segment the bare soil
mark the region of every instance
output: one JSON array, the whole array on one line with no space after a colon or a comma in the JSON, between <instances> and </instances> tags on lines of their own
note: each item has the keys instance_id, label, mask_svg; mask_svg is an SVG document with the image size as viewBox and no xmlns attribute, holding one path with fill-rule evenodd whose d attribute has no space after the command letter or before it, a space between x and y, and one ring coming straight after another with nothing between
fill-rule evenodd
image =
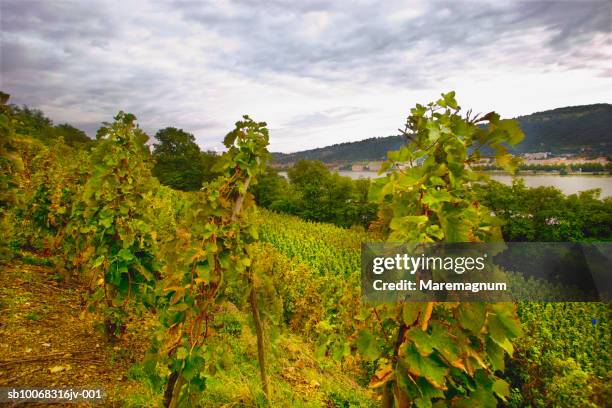
<instances>
[{"instance_id":1,"label":"bare soil","mask_svg":"<svg viewBox=\"0 0 612 408\"><path fill-rule=\"evenodd\" d=\"M141 360L148 341L129 329L124 338L110 345L103 334L94 329L91 314L86 313L86 302L83 297L84 285L80 281L63 282L51 268L20 263L12 263L7 265L0 265L0 387L77 388L101 388L107 393L104 402L95 406L121 406L121 396L143 385L128 379L126 374L133 363ZM38 406L86 406L91 405L70 403L58 404L40 403L28 404ZM10 403L8 406L24 406Z\"/></svg>"}]
</instances>

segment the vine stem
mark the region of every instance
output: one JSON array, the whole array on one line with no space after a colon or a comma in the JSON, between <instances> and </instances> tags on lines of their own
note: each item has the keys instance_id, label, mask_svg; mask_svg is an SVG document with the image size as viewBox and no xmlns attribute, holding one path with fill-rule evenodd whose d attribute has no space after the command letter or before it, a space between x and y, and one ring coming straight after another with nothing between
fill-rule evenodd
<instances>
[{"instance_id":1,"label":"vine stem","mask_svg":"<svg viewBox=\"0 0 612 408\"><path fill-rule=\"evenodd\" d=\"M236 220L241 210L245 196L246 194L240 194L235 203L232 213L231 220L234 221ZM250 176L246 178L244 187L245 193L248 189L251 180Z\"/></svg>"},{"instance_id":2,"label":"vine stem","mask_svg":"<svg viewBox=\"0 0 612 408\"><path fill-rule=\"evenodd\" d=\"M258 358L260 369L260 374L263 390L267 400L270 401L270 397L269 388L266 370L263 326L261 321L257 304L256 290L251 279L251 289L249 299L256 331L257 338Z\"/></svg>"},{"instance_id":3,"label":"vine stem","mask_svg":"<svg viewBox=\"0 0 612 408\"><path fill-rule=\"evenodd\" d=\"M179 375L179 373L175 371L173 371L170 375L168 380L164 394L163 401L164 407L169 407L171 403L173 395L174 388Z\"/></svg>"},{"instance_id":4,"label":"vine stem","mask_svg":"<svg viewBox=\"0 0 612 408\"><path fill-rule=\"evenodd\" d=\"M387 342L389 343L390 339L381 319L378 312L376 308L374 306L373 310L376 317L381 327L381 329L384 335Z\"/></svg>"},{"instance_id":5,"label":"vine stem","mask_svg":"<svg viewBox=\"0 0 612 408\"><path fill-rule=\"evenodd\" d=\"M177 378L174 383L170 401L168 406L167 404L167 408L175 408L179 407L179 398L181 389L184 382L184 379L181 373L177 373Z\"/></svg>"}]
</instances>

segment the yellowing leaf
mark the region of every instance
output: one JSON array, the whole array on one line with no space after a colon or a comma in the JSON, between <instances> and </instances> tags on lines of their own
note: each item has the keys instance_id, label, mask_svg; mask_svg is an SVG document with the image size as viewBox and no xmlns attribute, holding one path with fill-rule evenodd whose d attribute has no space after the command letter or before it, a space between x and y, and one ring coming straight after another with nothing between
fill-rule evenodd
<instances>
[{"instance_id":1,"label":"yellowing leaf","mask_svg":"<svg viewBox=\"0 0 612 408\"><path fill-rule=\"evenodd\" d=\"M72 366L68 365L57 365L59 366L55 366L48 369L49 373L53 374L61 372L70 370Z\"/></svg>"},{"instance_id":2,"label":"yellowing leaf","mask_svg":"<svg viewBox=\"0 0 612 408\"><path fill-rule=\"evenodd\" d=\"M391 364L387 364L382 366L377 369L368 386L370 388L377 388L382 386L386 384L386 383L394 378L393 371Z\"/></svg>"}]
</instances>

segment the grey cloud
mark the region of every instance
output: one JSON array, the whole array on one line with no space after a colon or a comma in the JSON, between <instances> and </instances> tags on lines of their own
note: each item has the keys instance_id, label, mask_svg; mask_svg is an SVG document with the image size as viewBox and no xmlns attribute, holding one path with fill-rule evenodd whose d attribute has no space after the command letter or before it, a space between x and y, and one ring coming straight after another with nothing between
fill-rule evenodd
<instances>
[{"instance_id":1,"label":"grey cloud","mask_svg":"<svg viewBox=\"0 0 612 408\"><path fill-rule=\"evenodd\" d=\"M332 109L305 114L293 118L281 125L281 128L315 127L325 127L331 125L335 125L351 119L352 118L368 112L370 110L359 107L340 107Z\"/></svg>"},{"instance_id":2,"label":"grey cloud","mask_svg":"<svg viewBox=\"0 0 612 408\"><path fill-rule=\"evenodd\" d=\"M396 20L403 2L256 1L252 0L229 2L227 7L211 2L175 2L0 0L0 86L14 95L15 102L66 112L56 122L71 120L93 134L101 121L108 120L120 109L129 110L141 119L150 133L163 126L177 126L206 134L197 134L199 142L218 141L230 123L200 113L212 104L223 103L226 90L233 85L218 80L253 83L278 87L273 78L279 74L301 79L308 78L329 88L331 99L337 86L349 84L365 88L432 89L449 74L459 76L482 64L523 67L527 65L543 73L554 65L568 69L598 69L601 76L610 76L610 70L602 64L612 57L607 50L593 46L595 36L603 34L605 44L611 42L612 4L608 1L532 1L503 3L478 1L439 1L414 3L415 15ZM367 115L370 110L360 107L346 107L344 102L334 109L316 109L305 105L303 115L290 114L277 129L302 128L309 130ZM154 55L164 41L174 41L179 49L183 40L194 40L176 56L169 56L166 65L145 56ZM194 26L215 35L217 44L186 37ZM532 30L537 30L548 42L531 43ZM81 121L79 112L90 119ZM227 110L235 108L228 103Z\"/></svg>"},{"instance_id":3,"label":"grey cloud","mask_svg":"<svg viewBox=\"0 0 612 408\"><path fill-rule=\"evenodd\" d=\"M431 65L427 60L401 64L396 54L410 50L418 43L428 44L427 56L439 65L445 53L451 50L460 50L476 54L481 49L509 35L514 35L521 42L520 33L532 28L541 28L553 35L548 47L562 51L568 47L581 45L597 32L610 33L612 5L605 1L570 2L566 1L527 1L496 7L494 2L431 2L424 16L393 24L386 19L393 14L394 3L353 4L344 8L319 2L302 2L295 8L284 1L253 7L253 2L240 2L238 8L231 13L223 13L216 9L196 3L176 2L173 7L182 11L186 22L201 24L207 28L229 36L238 36L243 44L239 53L224 56L234 63L228 66L245 73L268 71L290 73L318 78L332 78L336 70L360 74L363 82L407 80L410 86L425 86ZM313 42L296 35L296 29L304 28L299 18L312 11L326 12L332 17L333 29L325 31L319 40ZM283 11L290 14L284 19L274 18ZM408 76L403 74L408 70L412 73Z\"/></svg>"},{"instance_id":4,"label":"grey cloud","mask_svg":"<svg viewBox=\"0 0 612 408\"><path fill-rule=\"evenodd\" d=\"M66 52L61 49L52 49L45 47L40 44L31 44L23 40L12 38L7 38L3 36L1 42L0 57L0 61L2 65L1 71L3 75L18 71L39 70L49 70L56 69L65 63Z\"/></svg>"},{"instance_id":5,"label":"grey cloud","mask_svg":"<svg viewBox=\"0 0 612 408\"><path fill-rule=\"evenodd\" d=\"M609 1L597 0L593 1L551 1L527 2L521 3L521 9L526 22L540 26L544 26L556 33L549 44L554 47L568 47L585 39L596 33L609 33L612 29L612 5Z\"/></svg>"},{"instance_id":6,"label":"grey cloud","mask_svg":"<svg viewBox=\"0 0 612 408\"><path fill-rule=\"evenodd\" d=\"M3 0L0 4L0 15L2 31L17 33L39 33L43 39L58 41L64 39L75 40L93 38L108 38L117 34L117 20L122 16L117 11L121 12L121 8L114 8L115 13L113 13L113 6L118 6L118 2L105 2L96 0L80 1L13 0Z\"/></svg>"}]
</instances>

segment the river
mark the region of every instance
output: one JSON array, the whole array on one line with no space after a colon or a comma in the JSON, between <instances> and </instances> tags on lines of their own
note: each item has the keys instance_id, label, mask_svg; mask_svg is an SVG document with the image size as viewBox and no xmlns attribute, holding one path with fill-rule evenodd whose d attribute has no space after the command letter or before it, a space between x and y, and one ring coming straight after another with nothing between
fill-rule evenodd
<instances>
[{"instance_id":1,"label":"river","mask_svg":"<svg viewBox=\"0 0 612 408\"><path fill-rule=\"evenodd\" d=\"M526 186L531 187L548 186L552 186L557 188L567 195L590 189L601 188L602 192L600 197L612 197L612 176L606 175L580 175L574 174L570 175L546 174L539 174L535 175L520 175L525 181ZM374 178L378 176L376 172L364 171L339 171L339 174L350 177L354 179L363 178ZM507 184L511 184L512 176L500 174L495 174L490 177L495 180ZM284 172L281 175L286 176Z\"/></svg>"}]
</instances>

